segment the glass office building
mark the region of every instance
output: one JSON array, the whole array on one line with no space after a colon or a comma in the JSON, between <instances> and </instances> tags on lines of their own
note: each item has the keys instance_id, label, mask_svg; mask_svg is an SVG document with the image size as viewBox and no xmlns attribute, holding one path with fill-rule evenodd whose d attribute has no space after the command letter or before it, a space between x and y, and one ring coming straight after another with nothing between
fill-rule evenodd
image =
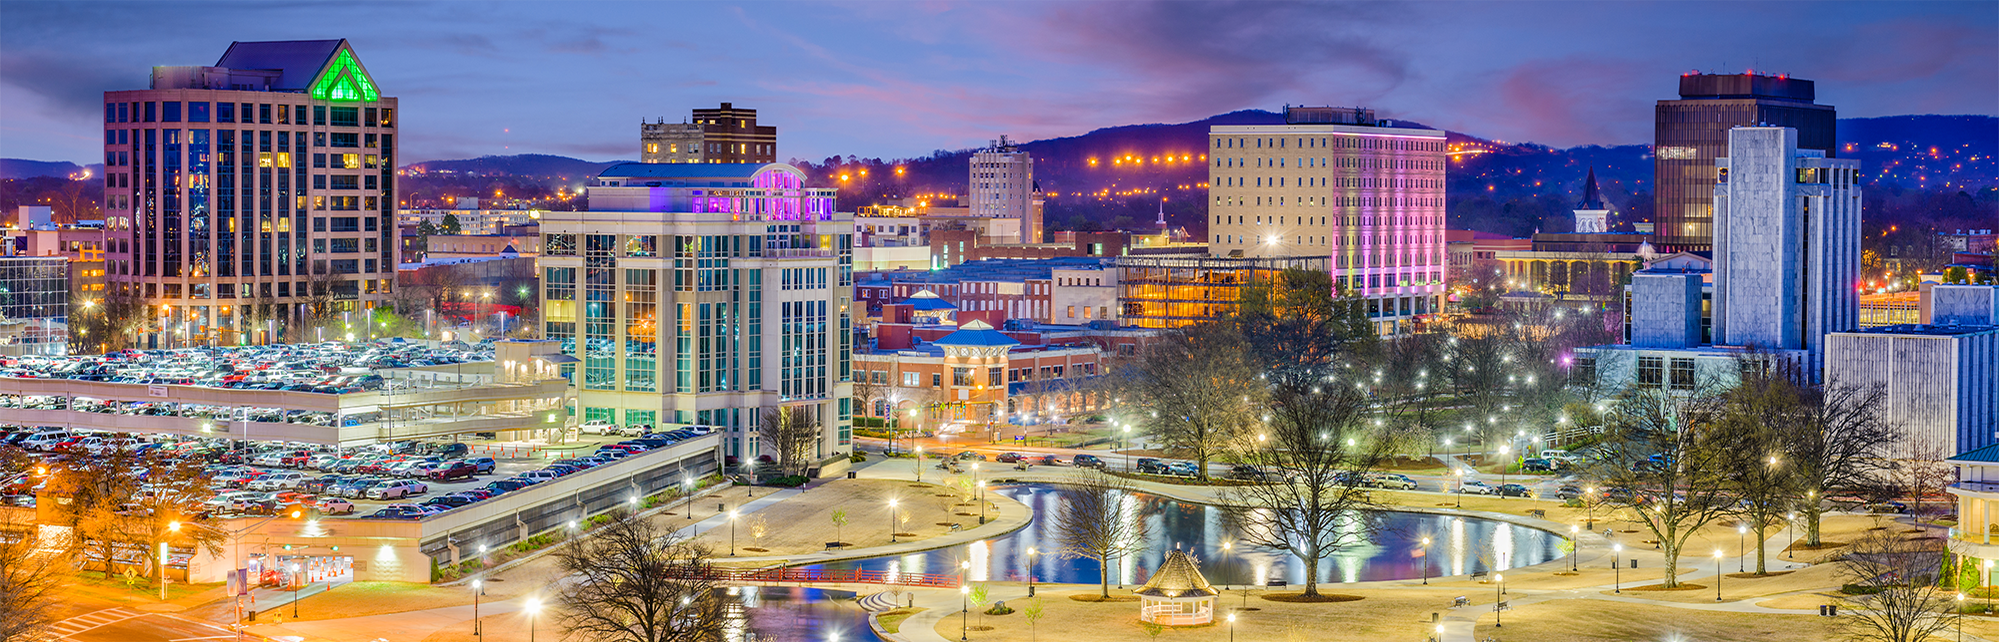
<instances>
[{"instance_id":1,"label":"glass office building","mask_svg":"<svg viewBox=\"0 0 1999 642\"><path fill-rule=\"evenodd\" d=\"M1653 244L1663 251L1707 252L1713 250L1713 194L1716 182L1715 159L1726 154L1730 128L1763 125L1795 128L1798 149L1823 151L1828 158L1835 157L1835 110L1833 106L1815 104L1815 83L1786 76L1746 74L1688 74L1680 77L1679 100L1659 100L1656 107L1654 204L1657 241Z\"/></svg>"}]
</instances>

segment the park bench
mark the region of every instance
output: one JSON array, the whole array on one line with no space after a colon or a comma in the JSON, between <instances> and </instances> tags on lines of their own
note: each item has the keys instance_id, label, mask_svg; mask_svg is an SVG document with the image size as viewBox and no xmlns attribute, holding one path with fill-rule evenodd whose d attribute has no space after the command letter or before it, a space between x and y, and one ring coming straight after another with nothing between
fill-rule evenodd
<instances>
[{"instance_id":1,"label":"park bench","mask_svg":"<svg viewBox=\"0 0 1999 642\"><path fill-rule=\"evenodd\" d=\"M1503 601L1496 603L1494 611L1503 611L1510 610L1509 602Z\"/></svg>"},{"instance_id":2,"label":"park bench","mask_svg":"<svg viewBox=\"0 0 1999 642\"><path fill-rule=\"evenodd\" d=\"M1465 596L1457 596L1453 602L1452 608L1461 608L1469 605L1470 603L1469 598Z\"/></svg>"},{"instance_id":3,"label":"park bench","mask_svg":"<svg viewBox=\"0 0 1999 642\"><path fill-rule=\"evenodd\" d=\"M1546 511L1543 509L1532 509L1527 512L1528 516L1546 519Z\"/></svg>"},{"instance_id":4,"label":"park bench","mask_svg":"<svg viewBox=\"0 0 1999 642\"><path fill-rule=\"evenodd\" d=\"M1486 583L1489 573L1486 571L1477 571L1472 573L1470 577L1475 582L1482 583Z\"/></svg>"}]
</instances>

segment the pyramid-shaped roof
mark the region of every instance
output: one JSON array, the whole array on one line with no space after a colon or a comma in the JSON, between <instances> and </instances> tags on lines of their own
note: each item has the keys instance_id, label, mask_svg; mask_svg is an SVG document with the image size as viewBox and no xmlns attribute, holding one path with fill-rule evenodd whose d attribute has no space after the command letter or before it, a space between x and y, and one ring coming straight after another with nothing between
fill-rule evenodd
<instances>
[{"instance_id":1,"label":"pyramid-shaped roof","mask_svg":"<svg viewBox=\"0 0 1999 642\"><path fill-rule=\"evenodd\" d=\"M997 347L1019 345L1019 342L994 329L991 325L981 320L976 319L961 326L960 329L932 342L937 345Z\"/></svg>"},{"instance_id":2,"label":"pyramid-shaped roof","mask_svg":"<svg viewBox=\"0 0 1999 642\"><path fill-rule=\"evenodd\" d=\"M1161 566L1144 586L1136 592L1140 595L1173 598L1205 597L1218 595L1217 591L1212 587L1198 569L1198 561L1188 552L1176 549L1170 552Z\"/></svg>"},{"instance_id":3,"label":"pyramid-shaped roof","mask_svg":"<svg viewBox=\"0 0 1999 642\"><path fill-rule=\"evenodd\" d=\"M1595 168L1591 167L1587 175L1582 199L1574 209L1582 211L1603 211L1608 209L1600 196L1594 173Z\"/></svg>"},{"instance_id":4,"label":"pyramid-shaped roof","mask_svg":"<svg viewBox=\"0 0 1999 642\"><path fill-rule=\"evenodd\" d=\"M919 291L900 303L912 306L912 310L919 311L956 310L956 306L944 300L928 289Z\"/></svg>"},{"instance_id":5,"label":"pyramid-shaped roof","mask_svg":"<svg viewBox=\"0 0 1999 642\"><path fill-rule=\"evenodd\" d=\"M322 40L233 42L218 61L216 67L245 70L274 70L283 72L272 87L279 90L294 91L305 91L344 47L346 40Z\"/></svg>"}]
</instances>

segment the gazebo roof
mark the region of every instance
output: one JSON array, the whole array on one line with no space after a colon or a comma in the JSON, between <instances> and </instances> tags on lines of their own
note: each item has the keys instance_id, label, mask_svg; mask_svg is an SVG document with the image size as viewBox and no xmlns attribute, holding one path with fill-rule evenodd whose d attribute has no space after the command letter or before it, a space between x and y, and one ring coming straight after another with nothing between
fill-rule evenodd
<instances>
[{"instance_id":1,"label":"gazebo roof","mask_svg":"<svg viewBox=\"0 0 1999 642\"><path fill-rule=\"evenodd\" d=\"M1198 561L1188 552L1176 549L1170 552L1164 562L1145 585L1135 593L1145 596L1171 598L1192 598L1217 596L1217 592L1198 570Z\"/></svg>"}]
</instances>

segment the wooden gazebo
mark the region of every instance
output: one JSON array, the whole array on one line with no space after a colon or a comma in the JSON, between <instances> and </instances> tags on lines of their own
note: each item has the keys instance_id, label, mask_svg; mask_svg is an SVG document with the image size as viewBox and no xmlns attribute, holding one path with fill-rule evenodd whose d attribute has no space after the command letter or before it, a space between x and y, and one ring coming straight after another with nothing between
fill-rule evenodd
<instances>
[{"instance_id":1,"label":"wooden gazebo","mask_svg":"<svg viewBox=\"0 0 1999 642\"><path fill-rule=\"evenodd\" d=\"M1209 624L1213 621L1218 591L1211 586L1198 569L1198 561L1189 553L1177 549L1170 552L1161 566L1144 586L1136 591L1141 600L1141 620L1169 626Z\"/></svg>"}]
</instances>

